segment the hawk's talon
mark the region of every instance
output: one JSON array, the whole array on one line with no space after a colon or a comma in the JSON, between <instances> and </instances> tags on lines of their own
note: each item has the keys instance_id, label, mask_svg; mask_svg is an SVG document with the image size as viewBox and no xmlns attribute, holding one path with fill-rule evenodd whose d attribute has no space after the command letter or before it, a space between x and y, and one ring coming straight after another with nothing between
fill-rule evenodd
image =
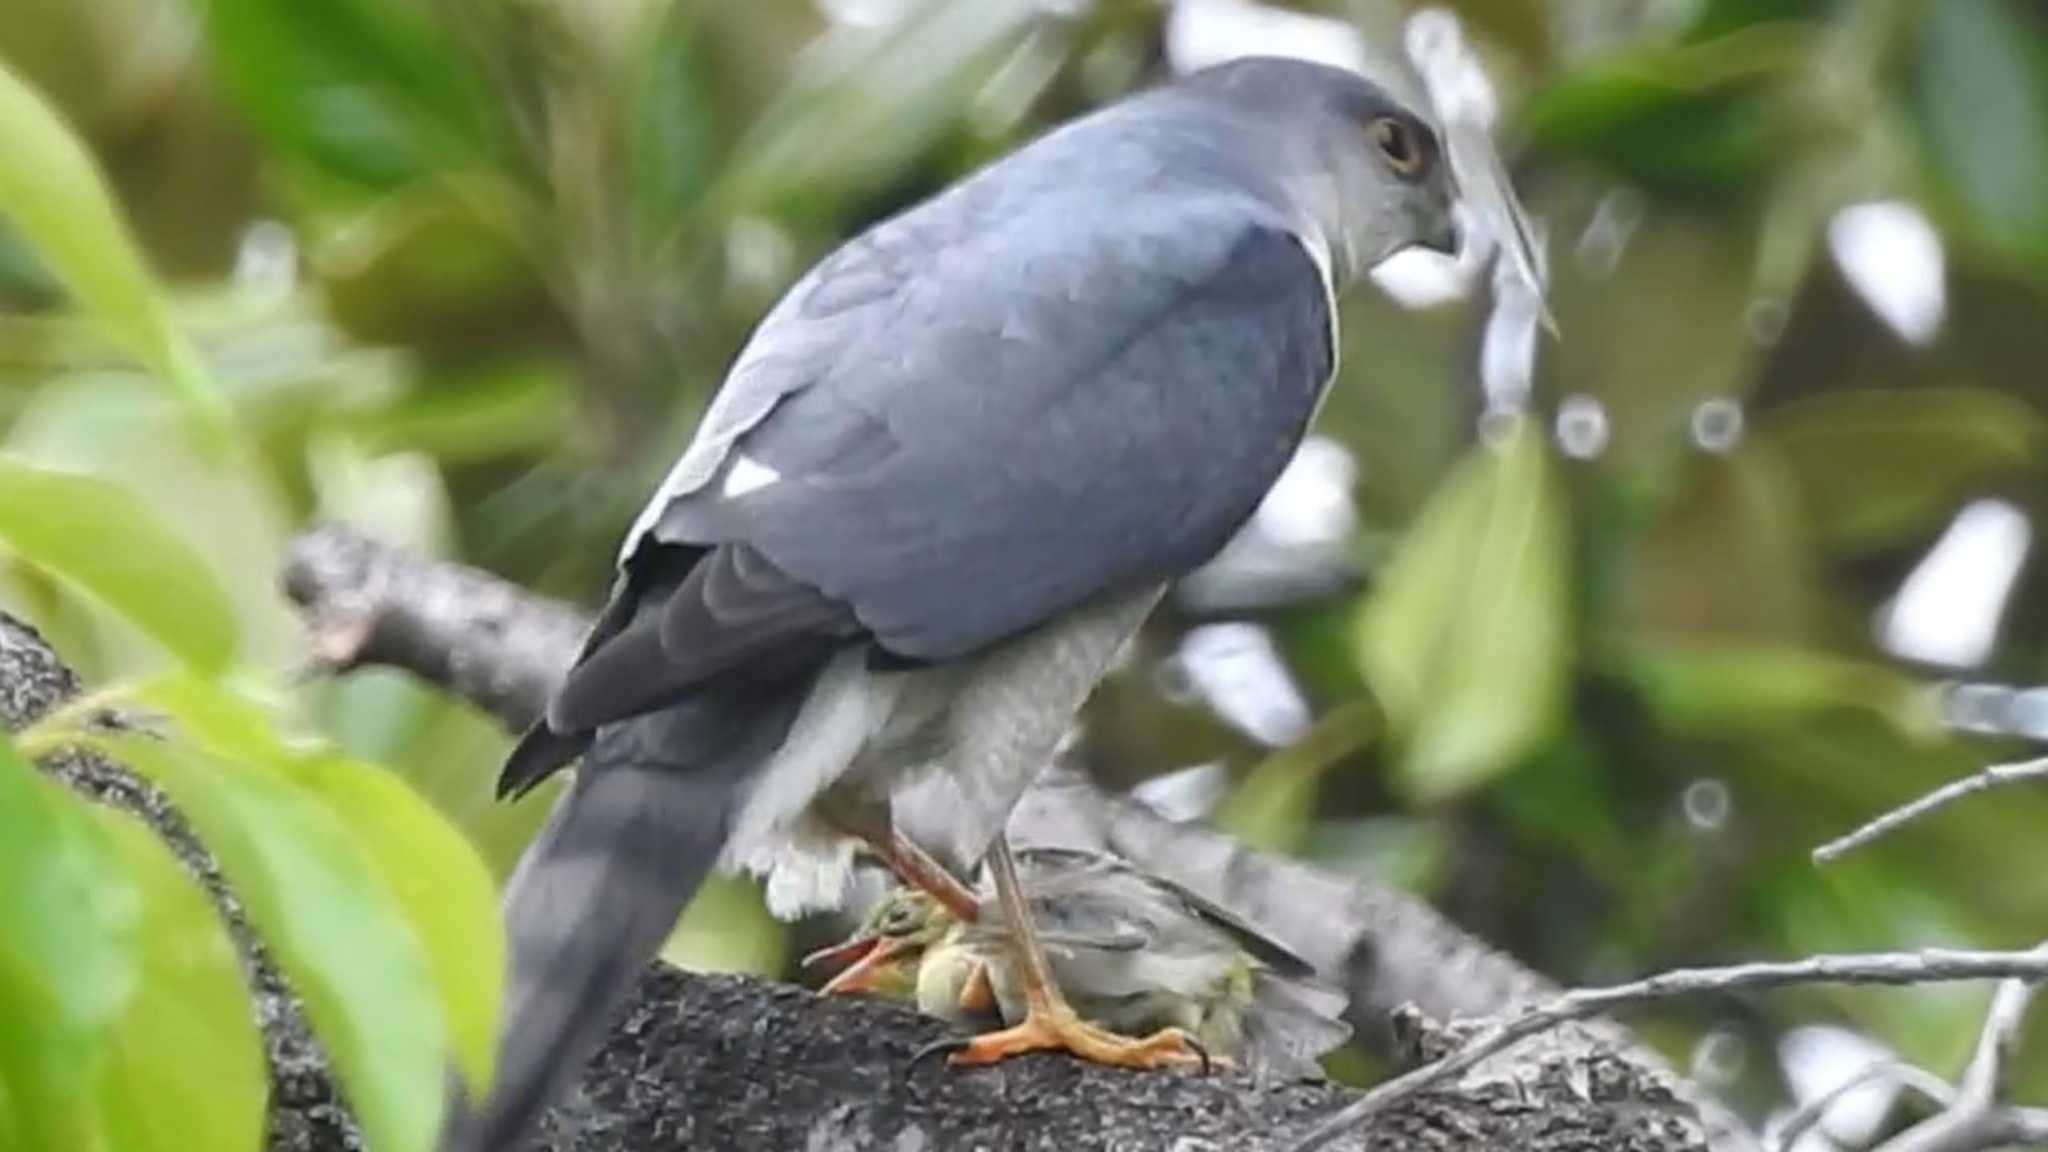
<instances>
[{"instance_id":1,"label":"hawk's talon","mask_svg":"<svg viewBox=\"0 0 2048 1152\"><path fill-rule=\"evenodd\" d=\"M1199 1057L1201 1076L1211 1076L1218 1066L1228 1067L1228 1061L1212 1057L1206 1045L1190 1034L1182 1033L1181 1040Z\"/></svg>"},{"instance_id":2,"label":"hawk's talon","mask_svg":"<svg viewBox=\"0 0 2048 1152\"><path fill-rule=\"evenodd\" d=\"M920 1066L938 1055L954 1055L968 1047L971 1042L967 1037L948 1037L925 1045L917 1050L903 1070L902 1077L906 1083L911 1082Z\"/></svg>"}]
</instances>

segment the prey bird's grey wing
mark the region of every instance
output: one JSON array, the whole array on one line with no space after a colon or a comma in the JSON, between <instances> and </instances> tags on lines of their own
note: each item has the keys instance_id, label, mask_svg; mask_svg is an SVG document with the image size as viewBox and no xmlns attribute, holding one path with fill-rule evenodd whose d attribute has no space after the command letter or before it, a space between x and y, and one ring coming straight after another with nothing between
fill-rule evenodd
<instances>
[{"instance_id":1,"label":"prey bird's grey wing","mask_svg":"<svg viewBox=\"0 0 2048 1152\"><path fill-rule=\"evenodd\" d=\"M1349 1039L1352 1030L1345 1018L1350 997L1323 979L1314 966L1254 924L1192 890L1164 878L1151 877L1160 890L1260 963L1252 973L1250 1003L1242 1007L1243 1059L1254 1075L1296 1078L1319 1076L1318 1059Z\"/></svg>"},{"instance_id":2,"label":"prey bird's grey wing","mask_svg":"<svg viewBox=\"0 0 2048 1152\"><path fill-rule=\"evenodd\" d=\"M1199 921L1230 938L1237 946L1282 976L1306 979L1316 977L1315 967L1255 924L1181 884L1145 870L1114 854L1083 849L1043 846L1022 850L1016 855L1028 889L1057 903L1098 904L1111 908L1141 910L1158 903L1167 906L1158 915L1179 915Z\"/></svg>"},{"instance_id":3,"label":"prey bird's grey wing","mask_svg":"<svg viewBox=\"0 0 2048 1152\"><path fill-rule=\"evenodd\" d=\"M1123 897L1129 904L1163 903L1174 910L1155 913L1163 917L1177 915L1192 919L1257 962L1250 974L1249 1001L1239 1002L1228 992L1215 1009L1220 1013L1235 1014L1241 1037L1240 1058L1255 1075L1297 1078L1318 1076L1318 1059L1347 1040L1352 1031L1345 1019L1350 997L1321 978L1314 966L1252 923L1184 886L1126 865L1132 878L1143 883L1144 894Z\"/></svg>"},{"instance_id":4,"label":"prey bird's grey wing","mask_svg":"<svg viewBox=\"0 0 2048 1152\"><path fill-rule=\"evenodd\" d=\"M1299 979L1315 979L1318 975L1315 966L1253 923L1219 904L1177 883L1162 877L1152 877L1153 882L1168 890L1195 915L1227 934L1244 950L1279 975Z\"/></svg>"}]
</instances>

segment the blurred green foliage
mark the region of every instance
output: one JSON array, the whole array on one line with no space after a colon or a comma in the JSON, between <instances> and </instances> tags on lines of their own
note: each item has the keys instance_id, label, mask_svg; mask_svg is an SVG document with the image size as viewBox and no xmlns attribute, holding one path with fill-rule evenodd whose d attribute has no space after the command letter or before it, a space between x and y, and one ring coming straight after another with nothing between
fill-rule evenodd
<instances>
[{"instance_id":1,"label":"blurred green foliage","mask_svg":"<svg viewBox=\"0 0 2048 1152\"><path fill-rule=\"evenodd\" d=\"M123 764L160 789L207 845L246 917L301 996L370 1145L380 1149L430 1149L441 1132L445 1070L453 1064L475 1089L488 1084L504 962L490 874L464 835L394 775L282 735L285 719L235 670L243 627L211 564L145 500L117 483L49 468L13 454L0 456L0 537L15 560L58 595L77 594L157 645L181 670L117 683L56 709L17 735L30 758L88 749ZM255 1149L262 1139L267 1080L237 957L219 915L169 850L131 815L94 807L33 772L10 741L0 740L0 784L10 833L0 884L11 919L0 954L0 1013L16 1023L0 1049L0 1134L7 1148ZM0 165L0 212L108 336L174 389L188 419L158 420L155 435L198 448L195 465L210 473L258 473L257 453L166 305L91 156L54 110L11 74L0 69L0 122L17 145ZM166 731L119 731L101 720L114 704L141 704Z\"/></svg>"},{"instance_id":2,"label":"blurred green foliage","mask_svg":"<svg viewBox=\"0 0 2048 1152\"><path fill-rule=\"evenodd\" d=\"M1405 312L1368 288L1345 306L1343 374L1320 425L1361 460L1359 561L1373 577L1352 602L1293 608L1268 619L1322 721L1276 756L1127 675L1097 702L1096 761L1124 783L1196 762L1223 761L1235 782L1217 818L1263 845L1411 883L1487 938L1564 980L1609 977L1671 962L1898 943L2030 944L2048 925L2048 800L2023 792L1959 809L1822 873L1807 850L1880 809L2024 745L1950 731L1931 690L1945 676L2029 685L2048 673L2048 574L2027 563L1988 660L1966 670L1906 666L1879 648L1872 622L1963 503L1993 496L2039 518L2048 386L2048 15L2025 0L1703 0L1454 3L1496 81L1519 185L1547 227L1560 342L1544 346L1531 416L1498 450L1478 441L1480 303ZM468 709L390 674L250 696L304 655L274 580L290 532L326 515L586 601L599 594L618 538L759 314L835 241L1057 121L1162 76L1167 4L984 2L433 0L4 0L0 60L51 101L88 149L41 114L42 98L0 86L11 151L0 163L0 527L15 557L5 596L97 684L158 684L166 652L264 733L297 714L351 757L390 766L467 834L502 876L546 799L504 809L488 799L504 736ZM383 922L386 971L411 971L416 1055L451 1041L476 1076L484 956L463 956L479 896L411 890L392 862L462 870L426 815L360 828L363 804L406 806L373 770L263 741L222 743L233 722L140 754L137 767L214 816L194 821L277 883L324 885L323 907L262 922L337 1037L371 1019L356 974L322 968L324 932ZM162 860L92 817L43 821L34 882L111 894L54 908L71 922L0 933L0 946L61 931L110 942L105 957L30 956L0 972L96 972L55 990L0 1047L10 1084L65 1074L41 1054L174 1028L134 1016L136 980L218 988L221 972L160 971L133 933L203 933ZM1941 326L1923 347L1881 321L1830 248L1841 208L1876 201L1914 204L1939 237ZM1765 1044L1785 1023L1837 1016L1937 1066L1960 1055L1975 1019L1970 995L1815 991L1737 1010L1686 1010L1666 1033L1675 1043L1720 1023ZM697 905L672 950L697 962L776 970L784 948L746 886L726 885ZM358 1058L348 1090L394 1147L412 1146L428 1105ZM1599 443L1566 453L1548 433L1568 401L1602 414ZM1404 5L1312 4L1392 43ZM60 1131L78 1118L14 1108L0 1131ZM25 804L56 805L41 784L0 778ZM194 1115L192 1129L230 1133L241 1114ZM1185 622L1160 621L1146 650L1166 651ZM899 11L875 23L832 19L839 10ZM386 866L342 876L365 850Z\"/></svg>"}]
</instances>

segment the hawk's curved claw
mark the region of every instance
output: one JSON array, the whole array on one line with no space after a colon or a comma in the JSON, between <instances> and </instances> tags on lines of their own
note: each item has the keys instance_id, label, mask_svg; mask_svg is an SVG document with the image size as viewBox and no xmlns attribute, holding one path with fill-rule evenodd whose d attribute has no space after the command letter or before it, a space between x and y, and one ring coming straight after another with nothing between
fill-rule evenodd
<instances>
[{"instance_id":1,"label":"hawk's curved claw","mask_svg":"<svg viewBox=\"0 0 2048 1152\"><path fill-rule=\"evenodd\" d=\"M912 1081L918 1069L928 1061L938 1056L956 1054L964 1049L971 1043L970 1039L959 1037L950 1037L927 1044L914 1053L901 1074L906 1084Z\"/></svg>"},{"instance_id":2,"label":"hawk's curved claw","mask_svg":"<svg viewBox=\"0 0 2048 1152\"><path fill-rule=\"evenodd\" d=\"M1181 1038L1187 1047L1193 1050L1200 1060L1200 1071L1203 1076L1209 1076L1219 1067L1229 1067L1229 1061L1221 1058L1213 1058L1206 1046L1190 1034L1182 1033Z\"/></svg>"}]
</instances>

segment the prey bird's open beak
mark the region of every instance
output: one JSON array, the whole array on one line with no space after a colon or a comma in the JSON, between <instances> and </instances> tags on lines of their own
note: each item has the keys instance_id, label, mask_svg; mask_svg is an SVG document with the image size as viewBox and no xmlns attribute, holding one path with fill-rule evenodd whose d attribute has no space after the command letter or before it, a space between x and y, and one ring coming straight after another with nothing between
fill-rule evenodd
<instances>
[{"instance_id":1,"label":"prey bird's open beak","mask_svg":"<svg viewBox=\"0 0 2048 1152\"><path fill-rule=\"evenodd\" d=\"M836 944L818 949L804 956L799 963L805 971L828 966L837 967L854 964L867 956L881 943L882 937L875 935L862 933Z\"/></svg>"},{"instance_id":2,"label":"prey bird's open beak","mask_svg":"<svg viewBox=\"0 0 2048 1152\"><path fill-rule=\"evenodd\" d=\"M820 989L821 994L831 996L869 993L889 970L893 962L908 949L904 942L880 936L868 936L859 938L813 953L803 961L806 967L822 959L852 961L847 967Z\"/></svg>"}]
</instances>

